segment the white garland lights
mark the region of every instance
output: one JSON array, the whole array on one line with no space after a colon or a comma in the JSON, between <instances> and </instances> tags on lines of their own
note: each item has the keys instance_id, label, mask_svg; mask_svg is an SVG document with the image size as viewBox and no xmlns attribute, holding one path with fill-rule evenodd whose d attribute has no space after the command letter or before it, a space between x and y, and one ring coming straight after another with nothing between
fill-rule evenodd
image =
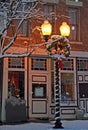
<instances>
[{"instance_id":1,"label":"white garland lights","mask_svg":"<svg viewBox=\"0 0 88 130\"><path fill-rule=\"evenodd\" d=\"M47 50L51 56L52 58L60 60L66 59L66 57L69 57L71 48L69 42L69 41L66 37L58 35L52 35L51 38L52 42L48 43L46 47L47 49Z\"/></svg>"}]
</instances>

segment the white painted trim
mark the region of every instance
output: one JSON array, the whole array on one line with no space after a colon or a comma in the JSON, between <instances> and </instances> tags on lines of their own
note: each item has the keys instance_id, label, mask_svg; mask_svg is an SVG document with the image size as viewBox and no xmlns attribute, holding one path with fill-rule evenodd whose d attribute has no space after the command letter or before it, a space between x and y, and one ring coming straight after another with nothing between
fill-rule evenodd
<instances>
[{"instance_id":1,"label":"white painted trim","mask_svg":"<svg viewBox=\"0 0 88 130\"><path fill-rule=\"evenodd\" d=\"M1 114L1 120L3 123L6 119L5 103L7 102L5 102L7 98L7 90L8 92L7 87L7 82L4 81L8 81L7 76L8 78L8 72L7 68L8 64L8 59L6 59L8 58L4 59L3 70L3 85L2 98L2 107L1 111L2 109Z\"/></svg>"},{"instance_id":2,"label":"white painted trim","mask_svg":"<svg viewBox=\"0 0 88 130\"><path fill-rule=\"evenodd\" d=\"M71 56L76 57L81 57L88 58L88 52L80 51L71 51L71 52L70 56L73 57Z\"/></svg>"},{"instance_id":3,"label":"white painted trim","mask_svg":"<svg viewBox=\"0 0 88 130\"><path fill-rule=\"evenodd\" d=\"M53 3L58 4L59 2L59 0L42 0L42 2L47 3Z\"/></svg>"},{"instance_id":4,"label":"white painted trim","mask_svg":"<svg viewBox=\"0 0 88 130\"><path fill-rule=\"evenodd\" d=\"M66 5L75 6L83 7L81 6L83 6L83 2L79 2L78 0L78 2L70 0L66 0Z\"/></svg>"}]
</instances>

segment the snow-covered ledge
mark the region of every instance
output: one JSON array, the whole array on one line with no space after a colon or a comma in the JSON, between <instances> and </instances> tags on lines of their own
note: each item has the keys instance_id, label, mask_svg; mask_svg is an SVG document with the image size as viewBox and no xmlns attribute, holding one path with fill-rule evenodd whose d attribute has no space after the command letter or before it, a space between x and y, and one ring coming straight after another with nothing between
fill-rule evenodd
<instances>
[{"instance_id":1,"label":"snow-covered ledge","mask_svg":"<svg viewBox=\"0 0 88 130\"><path fill-rule=\"evenodd\" d=\"M66 0L66 5L78 6L82 7L80 6L83 6L83 2L75 0L74 1L72 0Z\"/></svg>"},{"instance_id":2,"label":"snow-covered ledge","mask_svg":"<svg viewBox=\"0 0 88 130\"><path fill-rule=\"evenodd\" d=\"M80 51L71 51L70 56L79 57L83 57L88 58L88 52Z\"/></svg>"}]
</instances>

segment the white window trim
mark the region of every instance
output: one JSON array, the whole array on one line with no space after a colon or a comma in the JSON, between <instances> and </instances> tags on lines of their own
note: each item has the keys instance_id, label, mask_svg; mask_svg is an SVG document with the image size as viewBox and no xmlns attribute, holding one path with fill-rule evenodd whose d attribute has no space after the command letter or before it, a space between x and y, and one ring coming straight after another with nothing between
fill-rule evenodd
<instances>
[{"instance_id":1,"label":"white window trim","mask_svg":"<svg viewBox=\"0 0 88 130\"><path fill-rule=\"evenodd\" d=\"M80 51L71 51L71 55L69 56L73 57L71 56L76 57L83 57L88 58L88 52Z\"/></svg>"},{"instance_id":2,"label":"white window trim","mask_svg":"<svg viewBox=\"0 0 88 130\"><path fill-rule=\"evenodd\" d=\"M78 1L66 0L66 5L75 6L83 7L81 6L83 6L83 2Z\"/></svg>"},{"instance_id":3,"label":"white window trim","mask_svg":"<svg viewBox=\"0 0 88 130\"><path fill-rule=\"evenodd\" d=\"M73 106L77 105L77 97L76 84L76 65L75 67L76 63L75 65L76 59L75 58L71 58L74 60L74 70L69 70L71 71L67 70L60 70L60 80L61 78L61 73L67 72L70 73L74 73L74 101L68 101L65 103L66 102L61 102L61 106L68 106L69 104L69 106L73 105ZM60 83L61 85L61 82ZM60 85L60 87L61 87L61 86Z\"/></svg>"},{"instance_id":4,"label":"white window trim","mask_svg":"<svg viewBox=\"0 0 88 130\"><path fill-rule=\"evenodd\" d=\"M51 3L58 4L59 2L59 0L42 0L42 2L47 3Z\"/></svg>"}]
</instances>

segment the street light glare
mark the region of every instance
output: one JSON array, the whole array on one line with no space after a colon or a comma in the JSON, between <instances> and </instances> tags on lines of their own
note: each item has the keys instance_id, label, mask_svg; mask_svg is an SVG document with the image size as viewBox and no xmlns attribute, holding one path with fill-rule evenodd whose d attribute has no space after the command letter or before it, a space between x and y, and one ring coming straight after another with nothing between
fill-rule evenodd
<instances>
[{"instance_id":1,"label":"street light glare","mask_svg":"<svg viewBox=\"0 0 88 130\"><path fill-rule=\"evenodd\" d=\"M49 22L48 20L45 20L41 27L42 34L43 36L47 36L51 35L52 31L52 26Z\"/></svg>"},{"instance_id":2,"label":"street light glare","mask_svg":"<svg viewBox=\"0 0 88 130\"><path fill-rule=\"evenodd\" d=\"M64 21L60 27L60 32L62 36L64 36L68 37L70 34L70 29L69 25L65 22Z\"/></svg>"}]
</instances>

